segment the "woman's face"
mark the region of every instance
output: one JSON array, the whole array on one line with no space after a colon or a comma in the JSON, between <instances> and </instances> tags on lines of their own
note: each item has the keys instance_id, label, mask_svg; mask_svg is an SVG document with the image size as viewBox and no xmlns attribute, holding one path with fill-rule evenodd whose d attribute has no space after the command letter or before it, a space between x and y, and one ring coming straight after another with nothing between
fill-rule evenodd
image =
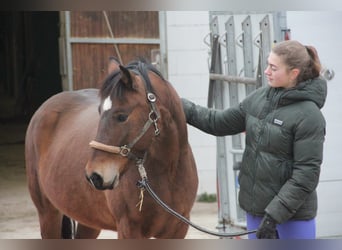
<instances>
[{"instance_id":1,"label":"woman's face","mask_svg":"<svg viewBox=\"0 0 342 250\"><path fill-rule=\"evenodd\" d=\"M277 87L290 88L295 86L296 84L296 79L298 75L299 71L298 69L294 69L290 70L286 64L283 61L281 57L272 52L269 55L267 62L268 62L268 66L264 72L268 80L268 84L272 87Z\"/></svg>"}]
</instances>

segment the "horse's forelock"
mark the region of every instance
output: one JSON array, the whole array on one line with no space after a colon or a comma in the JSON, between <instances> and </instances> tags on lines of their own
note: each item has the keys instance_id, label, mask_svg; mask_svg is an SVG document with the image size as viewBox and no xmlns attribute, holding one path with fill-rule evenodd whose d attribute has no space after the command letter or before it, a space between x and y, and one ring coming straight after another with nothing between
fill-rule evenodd
<instances>
[{"instance_id":1,"label":"horse's forelock","mask_svg":"<svg viewBox=\"0 0 342 250\"><path fill-rule=\"evenodd\" d=\"M121 77L121 73L120 70L116 70L109 75L108 76L104 81L99 93L100 95L101 100L103 100L109 96L111 96L115 98L120 98L123 96L124 84L120 82Z\"/></svg>"},{"instance_id":2,"label":"horse's forelock","mask_svg":"<svg viewBox=\"0 0 342 250\"><path fill-rule=\"evenodd\" d=\"M115 79L119 74L119 70L116 70L109 74L104 80L100 89L99 94L102 100L109 96L113 88L114 82L117 79Z\"/></svg>"},{"instance_id":3,"label":"horse's forelock","mask_svg":"<svg viewBox=\"0 0 342 250\"><path fill-rule=\"evenodd\" d=\"M100 95L101 100L103 100L109 96L111 96L115 98L122 98L125 90L127 89L124 85L120 80L121 76L121 74L120 70L116 70L107 76L103 83L99 93ZM158 76L163 80L166 81L160 72L153 65L149 63L145 60L140 60L138 61L133 61L128 64L127 64L126 68L132 71L137 74L140 74L145 80L145 82L148 81L148 71L150 71L154 73ZM153 91L152 88L151 91Z\"/></svg>"}]
</instances>

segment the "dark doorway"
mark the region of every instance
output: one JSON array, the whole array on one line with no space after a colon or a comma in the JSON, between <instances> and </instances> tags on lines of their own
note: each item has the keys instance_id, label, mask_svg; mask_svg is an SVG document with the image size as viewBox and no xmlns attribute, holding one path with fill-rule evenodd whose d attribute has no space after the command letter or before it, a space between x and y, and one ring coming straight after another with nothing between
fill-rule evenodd
<instances>
[{"instance_id":1,"label":"dark doorway","mask_svg":"<svg viewBox=\"0 0 342 250\"><path fill-rule=\"evenodd\" d=\"M13 120L22 119L29 120L35 111L46 99L55 94L62 91L62 87L59 66L59 48L58 44L59 32L59 12L49 12L0 12L0 67L1 71L0 76L0 118L2 122Z\"/></svg>"}]
</instances>

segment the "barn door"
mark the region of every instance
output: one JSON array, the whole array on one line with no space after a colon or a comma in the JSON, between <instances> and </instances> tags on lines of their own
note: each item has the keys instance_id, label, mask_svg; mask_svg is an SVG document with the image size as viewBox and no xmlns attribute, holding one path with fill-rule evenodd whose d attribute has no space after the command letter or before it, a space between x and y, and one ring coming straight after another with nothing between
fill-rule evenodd
<instances>
[{"instance_id":1,"label":"barn door","mask_svg":"<svg viewBox=\"0 0 342 250\"><path fill-rule=\"evenodd\" d=\"M164 30L165 16L163 12L153 11L122 12L110 11L66 11L60 13L61 29L59 42L60 48L60 65L63 84L63 90L74 90L86 88L99 88L101 81L106 76L108 57L113 56L119 59L125 64L140 57L143 57L151 62L167 77L165 54L165 34Z\"/></svg>"}]
</instances>

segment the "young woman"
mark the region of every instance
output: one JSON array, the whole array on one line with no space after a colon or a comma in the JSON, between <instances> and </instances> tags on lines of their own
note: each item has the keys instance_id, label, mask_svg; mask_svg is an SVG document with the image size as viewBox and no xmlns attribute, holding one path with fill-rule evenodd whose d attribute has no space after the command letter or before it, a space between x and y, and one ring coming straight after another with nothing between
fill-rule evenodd
<instances>
[{"instance_id":1,"label":"young woman","mask_svg":"<svg viewBox=\"0 0 342 250\"><path fill-rule=\"evenodd\" d=\"M210 109L196 105L186 99L182 99L184 110L188 123L207 133L218 136L223 136L246 132L246 145L239 175L240 190L239 195L239 205L247 212L247 230L258 229L256 234L251 234L248 238L314 239L316 235L315 219L317 212L317 200L316 189L319 179L325 133L325 120L320 110L324 105L327 93L326 81L320 77L321 66L316 50L310 46L305 46L297 41L291 40L278 43L273 47L268 59L268 65L265 71L268 81L268 86L257 89L242 101L239 105L223 110Z\"/></svg>"}]
</instances>

